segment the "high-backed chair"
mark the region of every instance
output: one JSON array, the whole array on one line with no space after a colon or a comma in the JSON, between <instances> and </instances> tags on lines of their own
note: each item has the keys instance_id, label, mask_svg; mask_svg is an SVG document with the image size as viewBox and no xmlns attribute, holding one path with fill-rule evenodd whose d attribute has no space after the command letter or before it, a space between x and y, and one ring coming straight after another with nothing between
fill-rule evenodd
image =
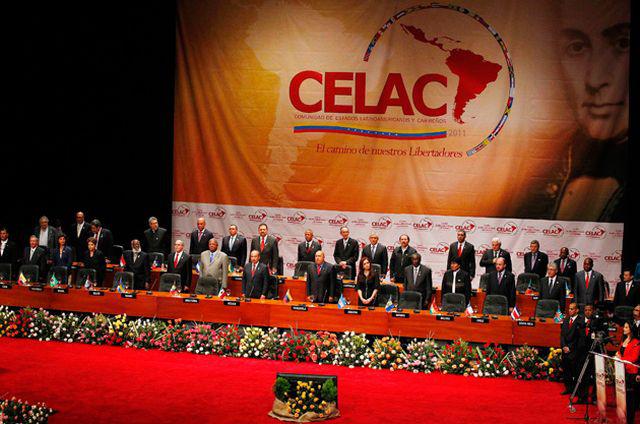
<instances>
[{"instance_id":1,"label":"high-backed chair","mask_svg":"<svg viewBox=\"0 0 640 424\"><path fill-rule=\"evenodd\" d=\"M489 278L490 274L489 273L485 273L480 276L479 288L484 291L486 291L488 286Z\"/></svg>"},{"instance_id":2,"label":"high-backed chair","mask_svg":"<svg viewBox=\"0 0 640 424\"><path fill-rule=\"evenodd\" d=\"M197 284L195 290L195 294L214 295L218 295L220 291L220 285L217 280L211 277L202 277L198 279Z\"/></svg>"},{"instance_id":3,"label":"high-backed chair","mask_svg":"<svg viewBox=\"0 0 640 424\"><path fill-rule=\"evenodd\" d=\"M40 275L40 269L38 265L22 265L19 269L19 274L21 274L31 283L38 283Z\"/></svg>"},{"instance_id":4,"label":"high-backed chair","mask_svg":"<svg viewBox=\"0 0 640 424\"><path fill-rule=\"evenodd\" d=\"M483 309L483 314L490 315L508 315L508 300L506 296L502 295L487 295L484 302Z\"/></svg>"},{"instance_id":5,"label":"high-backed chair","mask_svg":"<svg viewBox=\"0 0 640 424\"><path fill-rule=\"evenodd\" d=\"M314 265L314 262L306 261L300 261L295 264L295 266L293 276L296 278L306 276L310 267Z\"/></svg>"},{"instance_id":6,"label":"high-backed chair","mask_svg":"<svg viewBox=\"0 0 640 424\"><path fill-rule=\"evenodd\" d=\"M75 284L77 288L83 287L87 281L88 278L91 282L92 286L96 284L96 277L97 273L95 269L89 268L80 268L77 272Z\"/></svg>"},{"instance_id":7,"label":"high-backed chair","mask_svg":"<svg viewBox=\"0 0 640 424\"><path fill-rule=\"evenodd\" d=\"M177 290L181 290L182 288L181 282L181 278L180 274L174 273L162 273L159 283L159 291L163 292L167 292L171 291L172 286L176 285L175 286Z\"/></svg>"},{"instance_id":8,"label":"high-backed chair","mask_svg":"<svg viewBox=\"0 0 640 424\"><path fill-rule=\"evenodd\" d=\"M617 322L622 322L630 320L633 318L633 311L634 307L630 306L625 306L619 305L621 306L616 306L614 309L614 316Z\"/></svg>"},{"instance_id":9,"label":"high-backed chair","mask_svg":"<svg viewBox=\"0 0 640 424\"><path fill-rule=\"evenodd\" d=\"M50 284L54 275L59 284L68 284L68 271L67 267L63 266L53 266L49 271L47 277L46 284Z\"/></svg>"},{"instance_id":10,"label":"high-backed chair","mask_svg":"<svg viewBox=\"0 0 640 424\"><path fill-rule=\"evenodd\" d=\"M546 318L551 318L555 317L555 315L559 308L559 304L558 300L554 299L542 299L538 300L535 311L535 317Z\"/></svg>"},{"instance_id":11,"label":"high-backed chair","mask_svg":"<svg viewBox=\"0 0 640 424\"><path fill-rule=\"evenodd\" d=\"M540 278L537 274L533 273L522 273L517 276L516 289L517 292L524 293L528 288L534 291L539 292L540 290L540 286L539 282Z\"/></svg>"},{"instance_id":12,"label":"high-backed chair","mask_svg":"<svg viewBox=\"0 0 640 424\"><path fill-rule=\"evenodd\" d=\"M12 280L12 267L10 263L0 263L0 281L8 281Z\"/></svg>"},{"instance_id":13,"label":"high-backed chair","mask_svg":"<svg viewBox=\"0 0 640 424\"><path fill-rule=\"evenodd\" d=\"M116 272L114 276L112 288L116 289L120 282L122 281L126 289L130 289L134 287L134 272L127 272L119 271L121 272Z\"/></svg>"},{"instance_id":14,"label":"high-backed chair","mask_svg":"<svg viewBox=\"0 0 640 424\"><path fill-rule=\"evenodd\" d=\"M388 302L390 298L393 303L397 303L399 300L399 291L398 287L394 284L381 284L379 291L377 295L377 306L385 307Z\"/></svg>"},{"instance_id":15,"label":"high-backed chair","mask_svg":"<svg viewBox=\"0 0 640 424\"><path fill-rule=\"evenodd\" d=\"M447 312L464 312L467 306L466 299L465 295L460 293L447 293L443 296L442 305L442 311Z\"/></svg>"},{"instance_id":16,"label":"high-backed chair","mask_svg":"<svg viewBox=\"0 0 640 424\"><path fill-rule=\"evenodd\" d=\"M147 255L149 255L149 262L152 267L160 267L163 265L164 261L165 258L163 253L159 252L151 252Z\"/></svg>"},{"instance_id":17,"label":"high-backed chair","mask_svg":"<svg viewBox=\"0 0 640 424\"><path fill-rule=\"evenodd\" d=\"M398 304L398 308L403 309L422 309L422 293L414 291L404 291L400 294Z\"/></svg>"}]
</instances>

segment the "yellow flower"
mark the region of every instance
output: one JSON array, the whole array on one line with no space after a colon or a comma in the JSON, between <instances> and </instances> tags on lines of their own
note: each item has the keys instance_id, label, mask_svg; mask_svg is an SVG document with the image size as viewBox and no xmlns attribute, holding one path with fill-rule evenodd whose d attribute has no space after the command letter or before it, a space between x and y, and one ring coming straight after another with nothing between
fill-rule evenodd
<instances>
[{"instance_id":1,"label":"yellow flower","mask_svg":"<svg viewBox=\"0 0 640 424\"><path fill-rule=\"evenodd\" d=\"M549 373L553 373L554 369L553 368L549 368Z\"/></svg>"}]
</instances>

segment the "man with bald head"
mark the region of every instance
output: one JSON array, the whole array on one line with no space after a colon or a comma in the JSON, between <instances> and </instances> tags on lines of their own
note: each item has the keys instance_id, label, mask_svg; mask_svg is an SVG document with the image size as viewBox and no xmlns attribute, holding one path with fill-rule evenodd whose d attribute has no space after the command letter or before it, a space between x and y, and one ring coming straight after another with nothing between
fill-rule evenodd
<instances>
[{"instance_id":1,"label":"man with bald head","mask_svg":"<svg viewBox=\"0 0 640 424\"><path fill-rule=\"evenodd\" d=\"M304 234L304 241L298 244L298 250L297 261L299 262L303 261L310 262L314 262L316 252L322 250L322 246L318 241L314 239L314 234L311 229L307 229Z\"/></svg>"},{"instance_id":2,"label":"man with bald head","mask_svg":"<svg viewBox=\"0 0 640 424\"><path fill-rule=\"evenodd\" d=\"M209 240L208 246L208 250L201 253L200 260L200 264L201 268L200 277L206 277L213 278L216 282L218 287L227 289L227 279L229 268L229 259L227 254L221 251L218 251L218 243L216 239L213 238Z\"/></svg>"},{"instance_id":3,"label":"man with bald head","mask_svg":"<svg viewBox=\"0 0 640 424\"><path fill-rule=\"evenodd\" d=\"M565 277L559 277L556 262L548 264L547 269L547 275L540 280L540 292L539 299L552 299L557 300L561 311L565 311L566 288L565 286L568 282Z\"/></svg>"},{"instance_id":4,"label":"man with bald head","mask_svg":"<svg viewBox=\"0 0 640 424\"><path fill-rule=\"evenodd\" d=\"M333 269L333 265L325 261L325 255L323 251L316 251L314 259L314 264L309 266L307 274L307 290L308 300L313 302L320 303L333 302L336 295L336 284Z\"/></svg>"},{"instance_id":5,"label":"man with bald head","mask_svg":"<svg viewBox=\"0 0 640 424\"><path fill-rule=\"evenodd\" d=\"M208 249L209 240L213 238L213 234L206 227L206 222L204 218L201 217L197 219L197 228L192 231L190 235L190 243L189 254L200 254Z\"/></svg>"},{"instance_id":6,"label":"man with bald head","mask_svg":"<svg viewBox=\"0 0 640 424\"><path fill-rule=\"evenodd\" d=\"M244 266L247 254L247 241L245 237L238 233L238 228L236 224L231 224L228 228L229 235L224 237L222 241L221 251L225 253L228 257L232 257L236 258L236 265L241 272L243 266Z\"/></svg>"},{"instance_id":7,"label":"man with bald head","mask_svg":"<svg viewBox=\"0 0 640 424\"><path fill-rule=\"evenodd\" d=\"M69 244L73 250L74 258L80 258L86 249L87 243L87 239L93 236L90 224L85 221L85 214L81 211L76 212L75 221L71 226L67 236L69 240Z\"/></svg>"},{"instance_id":8,"label":"man with bald head","mask_svg":"<svg viewBox=\"0 0 640 424\"><path fill-rule=\"evenodd\" d=\"M506 260L502 257L498 257L495 263L495 271L490 273L487 285L487 295L502 295L506 297L508 302L509 312L511 312L515 306L516 302L515 277L513 273L509 272L506 268Z\"/></svg>"},{"instance_id":9,"label":"man with bald head","mask_svg":"<svg viewBox=\"0 0 640 424\"><path fill-rule=\"evenodd\" d=\"M575 261L569 257L569 249L566 247L561 247L559 254L559 258L554 261L557 268L557 275L561 277L565 277L569 279L572 288L575 280L575 275L577 272L577 265Z\"/></svg>"},{"instance_id":10,"label":"man with bald head","mask_svg":"<svg viewBox=\"0 0 640 424\"><path fill-rule=\"evenodd\" d=\"M588 257L583 260L583 269L576 274L574 286L575 301L579 304L591 304L596 305L604 301L605 288L604 287L605 282L602 274L594 270L593 267L594 263L592 258Z\"/></svg>"},{"instance_id":11,"label":"man with bald head","mask_svg":"<svg viewBox=\"0 0 640 424\"><path fill-rule=\"evenodd\" d=\"M151 267L148 254L141 250L141 243L138 239L131 240L131 250L127 250L123 252L123 256L125 263L124 271L134 273L134 290L144 290L145 288L149 289L150 273L150 269Z\"/></svg>"},{"instance_id":12,"label":"man with bald head","mask_svg":"<svg viewBox=\"0 0 640 424\"><path fill-rule=\"evenodd\" d=\"M184 242L181 240L176 240L174 244L174 252L169 257L167 264L167 272L179 274L181 277L182 292L188 292L191 284L192 268L192 262L190 257L184 250Z\"/></svg>"},{"instance_id":13,"label":"man with bald head","mask_svg":"<svg viewBox=\"0 0 640 424\"><path fill-rule=\"evenodd\" d=\"M511 273L512 269L512 265L510 255L510 253L501 247L501 240L496 237L491 240L491 249L486 250L482 256L480 262L480 266L485 267L485 272L490 273L496 270L495 264L498 258L504 258L505 262L506 270Z\"/></svg>"}]
</instances>

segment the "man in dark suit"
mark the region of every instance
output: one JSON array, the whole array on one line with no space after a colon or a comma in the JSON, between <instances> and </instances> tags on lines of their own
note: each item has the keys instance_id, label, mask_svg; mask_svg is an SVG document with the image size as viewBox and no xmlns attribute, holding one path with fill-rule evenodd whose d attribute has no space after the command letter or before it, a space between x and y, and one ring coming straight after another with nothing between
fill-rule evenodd
<instances>
[{"instance_id":1,"label":"man in dark suit","mask_svg":"<svg viewBox=\"0 0 640 424\"><path fill-rule=\"evenodd\" d=\"M47 266L47 253L43 247L39 246L39 242L37 236L32 235L29 240L29 247L25 248L22 260L22 265L37 265L39 268L39 280L42 281L46 278Z\"/></svg>"},{"instance_id":2,"label":"man in dark suit","mask_svg":"<svg viewBox=\"0 0 640 424\"><path fill-rule=\"evenodd\" d=\"M576 273L574 287L575 301L580 304L591 304L596 305L604 301L604 280L603 275L593 269L593 260L588 257L583 260L583 270Z\"/></svg>"},{"instance_id":3,"label":"man in dark suit","mask_svg":"<svg viewBox=\"0 0 640 424\"><path fill-rule=\"evenodd\" d=\"M260 262L266 265L269 269L269 273L274 276L277 272L278 262L279 258L278 241L274 236L268 234L268 226L263 223L258 226L258 237L253 238L251 242L251 250L257 250L260 254Z\"/></svg>"},{"instance_id":4,"label":"man in dark suit","mask_svg":"<svg viewBox=\"0 0 640 424\"><path fill-rule=\"evenodd\" d=\"M524 256L524 267L525 273L532 273L536 274L542 279L546 274L548 262L548 256L544 252L540 252L539 249L540 246L538 240L533 240L530 244L530 252L527 252Z\"/></svg>"},{"instance_id":5,"label":"man in dark suit","mask_svg":"<svg viewBox=\"0 0 640 424\"><path fill-rule=\"evenodd\" d=\"M570 287L573 287L575 280L575 275L577 272L577 266L576 262L572 259L568 257L569 253L569 249L566 247L562 247L560 250L560 257L554 261L557 267L558 272L557 276L568 278L570 283Z\"/></svg>"},{"instance_id":6,"label":"man in dark suit","mask_svg":"<svg viewBox=\"0 0 640 424\"><path fill-rule=\"evenodd\" d=\"M614 307L621 306L629 306L634 307L640 303L640 282L634 281L632 269L624 269L622 276L622 281L616 285L613 303L614 303Z\"/></svg>"},{"instance_id":7,"label":"man in dark suit","mask_svg":"<svg viewBox=\"0 0 640 424\"><path fill-rule=\"evenodd\" d=\"M132 250L127 250L123 252L123 256L125 263L124 271L134 273L134 289L137 290L149 289L150 273L150 265L148 253L141 251L141 242L135 238L131 243Z\"/></svg>"},{"instance_id":8,"label":"man in dark suit","mask_svg":"<svg viewBox=\"0 0 640 424\"><path fill-rule=\"evenodd\" d=\"M298 245L298 250L297 261L300 262L302 261L313 262L315 261L315 255L317 251L323 250L321 244L313 238L313 232L311 229L307 229L304 234L305 240Z\"/></svg>"},{"instance_id":9,"label":"man in dark suit","mask_svg":"<svg viewBox=\"0 0 640 424\"><path fill-rule=\"evenodd\" d=\"M485 251L480 261L480 266L485 267L485 272L488 273L494 272L496 268L495 264L498 258L504 258L506 266L505 270L510 273L512 272L512 265L510 256L509 252L501 248L501 243L500 239L496 237L491 240L492 248L493 249Z\"/></svg>"},{"instance_id":10,"label":"man in dark suit","mask_svg":"<svg viewBox=\"0 0 640 424\"><path fill-rule=\"evenodd\" d=\"M414 291L422 294L422 309L427 309L430 304L433 291L432 284L432 270L425 265L421 265L421 255L417 252L411 255L411 265L404 268L404 291Z\"/></svg>"},{"instance_id":11,"label":"man in dark suit","mask_svg":"<svg viewBox=\"0 0 640 424\"><path fill-rule=\"evenodd\" d=\"M114 241L113 240L113 236L110 230L103 228L101 223L98 219L94 219L91 223L91 229L93 236L96 240L96 249L101 251L104 255L107 263L110 263L112 259Z\"/></svg>"},{"instance_id":12,"label":"man in dark suit","mask_svg":"<svg viewBox=\"0 0 640 424\"><path fill-rule=\"evenodd\" d=\"M89 223L85 222L85 217L83 211L77 211L75 221L71 226L67 235L69 240L69 245L73 250L73 256L76 260L80 260L87 248L87 238L94 237Z\"/></svg>"},{"instance_id":13,"label":"man in dark suit","mask_svg":"<svg viewBox=\"0 0 640 424\"><path fill-rule=\"evenodd\" d=\"M3 227L4 228L0 228L0 263L9 264L11 265L11 275L0 276L0 280L11 280L16 275L17 271L18 252L16 244L13 241L9 240L9 234L7 229Z\"/></svg>"},{"instance_id":14,"label":"man in dark suit","mask_svg":"<svg viewBox=\"0 0 640 424\"><path fill-rule=\"evenodd\" d=\"M256 250L252 250L250 253L250 261L244 267L242 283L242 297L265 299L268 293L269 285L269 271L267 266L260 262L260 253Z\"/></svg>"},{"instance_id":15,"label":"man in dark suit","mask_svg":"<svg viewBox=\"0 0 640 424\"><path fill-rule=\"evenodd\" d=\"M191 257L184 250L184 242L181 240L176 240L174 244L174 252L169 256L167 264L167 272L179 274L181 276L182 292L188 292L190 288L192 273L192 266Z\"/></svg>"},{"instance_id":16,"label":"man in dark suit","mask_svg":"<svg viewBox=\"0 0 640 424\"><path fill-rule=\"evenodd\" d=\"M379 237L377 233L372 233L369 237L370 244L365 246L362 251L362 257L367 257L372 264L376 264L380 265L381 269L380 275L382 279L386 276L388 269L388 254L387 247L379 243Z\"/></svg>"},{"instance_id":17,"label":"man in dark suit","mask_svg":"<svg viewBox=\"0 0 640 424\"><path fill-rule=\"evenodd\" d=\"M561 326L560 345L562 349L562 355L563 377L565 388L563 394L570 394L574 388L584 359L585 343L585 328L584 319L578 315L579 309L576 303L569 304L568 316L563 322Z\"/></svg>"},{"instance_id":18,"label":"man in dark suit","mask_svg":"<svg viewBox=\"0 0 640 424\"><path fill-rule=\"evenodd\" d=\"M347 266L351 266L351 273L345 278L353 279L355 278L356 268L356 264L359 254L359 246L357 240L353 239L349 237L350 233L348 227L344 226L340 228L340 233L342 238L336 241L333 254L336 264L336 268L338 272L341 270L345 270Z\"/></svg>"},{"instance_id":19,"label":"man in dark suit","mask_svg":"<svg viewBox=\"0 0 640 424\"><path fill-rule=\"evenodd\" d=\"M460 258L461 262L460 263L462 270L469 274L470 279L473 279L475 275L475 249L473 245L466 241L466 231L462 230L457 230L457 242L452 243L449 248L448 257L447 262L448 260L449 267L454 258Z\"/></svg>"},{"instance_id":20,"label":"man in dark suit","mask_svg":"<svg viewBox=\"0 0 640 424\"><path fill-rule=\"evenodd\" d=\"M449 269L444 274L442 282L442 296L448 293L460 293L465 295L466 303L469 304L471 295L471 282L470 275L465 271L461 269L462 258L456 256L449 265Z\"/></svg>"},{"instance_id":21,"label":"man in dark suit","mask_svg":"<svg viewBox=\"0 0 640 424\"><path fill-rule=\"evenodd\" d=\"M405 283L405 276L404 271L407 266L411 265L411 258L413 254L418 253L415 249L409 245L410 239L407 234L402 234L399 238L399 242L400 246L396 247L393 252L390 261L390 281L393 283Z\"/></svg>"},{"instance_id":22,"label":"man in dark suit","mask_svg":"<svg viewBox=\"0 0 640 424\"><path fill-rule=\"evenodd\" d=\"M318 303L334 302L335 297L339 295L336 291L336 287L333 270L333 265L325 261L325 255L323 251L319 251L315 253L314 264L309 266L307 273L307 292L308 296L307 300Z\"/></svg>"},{"instance_id":23,"label":"man in dark suit","mask_svg":"<svg viewBox=\"0 0 640 424\"><path fill-rule=\"evenodd\" d=\"M632 323L633 321L632 331L634 331L636 335L636 338L640 338L640 304L638 304L634 306L633 312L633 316Z\"/></svg>"},{"instance_id":24,"label":"man in dark suit","mask_svg":"<svg viewBox=\"0 0 640 424\"><path fill-rule=\"evenodd\" d=\"M159 227L159 223L157 217L151 217L148 222L150 227L144 231L144 242L145 250L150 253L155 253L153 252L162 253L166 257L168 256L169 252L170 237L166 229Z\"/></svg>"},{"instance_id":25,"label":"man in dark suit","mask_svg":"<svg viewBox=\"0 0 640 424\"><path fill-rule=\"evenodd\" d=\"M206 223L205 219L201 217L197 219L197 228L191 232L190 237L190 244L189 253L192 255L196 254L199 255L204 251L208 250L208 246L209 240L213 238L213 233L206 228Z\"/></svg>"},{"instance_id":26,"label":"man in dark suit","mask_svg":"<svg viewBox=\"0 0 640 424\"><path fill-rule=\"evenodd\" d=\"M558 271L556 263L550 263L547 267L547 276L540 280L540 290L539 299L553 299L557 300L561 311L565 310L566 289L565 285L566 279L558 275Z\"/></svg>"},{"instance_id":27,"label":"man in dark suit","mask_svg":"<svg viewBox=\"0 0 640 424\"><path fill-rule=\"evenodd\" d=\"M237 265L241 270L245 263L247 254L247 243L246 238L238 233L237 225L231 224L229 227L229 235L224 237L222 241L221 251L225 253L229 257L235 257L237 261Z\"/></svg>"},{"instance_id":28,"label":"man in dark suit","mask_svg":"<svg viewBox=\"0 0 640 424\"><path fill-rule=\"evenodd\" d=\"M42 216L39 221L39 226L35 227L32 234L38 238L39 244L42 248L43 247L46 251L49 258L51 253L58 245L58 237L59 233L57 229L49 225L49 220L46 216Z\"/></svg>"},{"instance_id":29,"label":"man in dark suit","mask_svg":"<svg viewBox=\"0 0 640 424\"><path fill-rule=\"evenodd\" d=\"M487 295L502 295L506 297L508 301L509 313L515 308L516 301L515 278L514 274L506 270L506 262L505 258L499 257L495 263L496 270L490 273L487 286Z\"/></svg>"}]
</instances>

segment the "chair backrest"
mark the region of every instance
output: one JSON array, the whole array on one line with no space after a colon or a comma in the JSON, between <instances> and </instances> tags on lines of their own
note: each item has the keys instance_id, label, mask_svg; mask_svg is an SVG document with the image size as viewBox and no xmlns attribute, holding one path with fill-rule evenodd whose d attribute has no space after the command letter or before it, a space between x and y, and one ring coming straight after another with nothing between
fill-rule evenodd
<instances>
[{"instance_id":1,"label":"chair backrest","mask_svg":"<svg viewBox=\"0 0 640 424\"><path fill-rule=\"evenodd\" d=\"M12 278L12 267L10 263L0 263L0 281L10 281Z\"/></svg>"},{"instance_id":2,"label":"chair backrest","mask_svg":"<svg viewBox=\"0 0 640 424\"><path fill-rule=\"evenodd\" d=\"M398 308L405 309L421 309L422 303L422 293L414 291L403 291L400 295L398 304Z\"/></svg>"},{"instance_id":3,"label":"chair backrest","mask_svg":"<svg viewBox=\"0 0 640 424\"><path fill-rule=\"evenodd\" d=\"M540 278L537 274L533 273L522 273L518 275L516 285L516 291L523 293L529 288L534 291L539 292L540 290L540 286L539 282Z\"/></svg>"},{"instance_id":4,"label":"chair backrest","mask_svg":"<svg viewBox=\"0 0 640 424\"><path fill-rule=\"evenodd\" d=\"M195 294L214 295L218 295L220 289L220 285L216 279L211 277L202 277L198 279L197 285L195 289Z\"/></svg>"},{"instance_id":5,"label":"chair backrest","mask_svg":"<svg viewBox=\"0 0 640 424\"><path fill-rule=\"evenodd\" d=\"M33 283L37 283L39 280L39 276L40 270L38 265L22 265L19 269L19 273L23 274L28 281Z\"/></svg>"},{"instance_id":6,"label":"chair backrest","mask_svg":"<svg viewBox=\"0 0 640 424\"><path fill-rule=\"evenodd\" d=\"M124 284L126 289L130 289L134 287L134 272L129 272L119 271L114 274L113 283L112 288L116 288L121 280Z\"/></svg>"},{"instance_id":7,"label":"chair backrest","mask_svg":"<svg viewBox=\"0 0 640 424\"><path fill-rule=\"evenodd\" d=\"M632 306L624 306L620 305L622 306L616 306L614 309L614 315L617 320L623 321L627 321L632 319L633 317L633 311L634 307Z\"/></svg>"},{"instance_id":8,"label":"chair backrest","mask_svg":"<svg viewBox=\"0 0 640 424\"><path fill-rule=\"evenodd\" d=\"M301 277L306 275L310 267L314 265L314 262L306 261L300 261L295 264L295 266L293 276L297 278L297 277Z\"/></svg>"},{"instance_id":9,"label":"chair backrest","mask_svg":"<svg viewBox=\"0 0 640 424\"><path fill-rule=\"evenodd\" d=\"M508 300L506 296L502 295L487 295L484 302L483 309L483 314L494 315L508 315Z\"/></svg>"},{"instance_id":10,"label":"chair backrest","mask_svg":"<svg viewBox=\"0 0 640 424\"><path fill-rule=\"evenodd\" d=\"M232 270L238 266L238 261L237 257L232 256L228 256L229 265ZM244 266L244 264L241 264L241 266Z\"/></svg>"},{"instance_id":11,"label":"chair backrest","mask_svg":"<svg viewBox=\"0 0 640 424\"><path fill-rule=\"evenodd\" d=\"M190 256L192 264L192 269L197 269L196 267L200 260L200 255L198 254L191 254L188 256Z\"/></svg>"},{"instance_id":12,"label":"chair backrest","mask_svg":"<svg viewBox=\"0 0 640 424\"><path fill-rule=\"evenodd\" d=\"M68 282L68 271L67 267L63 266L53 266L49 271L47 277L47 283L51 282L52 277L54 274L57 280L58 280L59 284L67 284Z\"/></svg>"},{"instance_id":13,"label":"chair backrest","mask_svg":"<svg viewBox=\"0 0 640 424\"><path fill-rule=\"evenodd\" d=\"M160 252L150 252L149 254L148 252L149 258L149 262L152 267L156 266L157 267L161 267L164 262L164 254Z\"/></svg>"},{"instance_id":14,"label":"chair backrest","mask_svg":"<svg viewBox=\"0 0 640 424\"><path fill-rule=\"evenodd\" d=\"M379 276L385 277L381 275L382 273L382 268L380 264L371 263L371 268L374 273L377 272Z\"/></svg>"},{"instance_id":15,"label":"chair backrest","mask_svg":"<svg viewBox=\"0 0 640 424\"><path fill-rule=\"evenodd\" d=\"M490 274L489 273L485 273L480 276L479 288L485 291L487 290L489 279Z\"/></svg>"},{"instance_id":16,"label":"chair backrest","mask_svg":"<svg viewBox=\"0 0 640 424\"><path fill-rule=\"evenodd\" d=\"M181 290L181 278L180 274L174 273L162 273L159 283L159 291L167 292L171 291L172 286L175 285L176 289Z\"/></svg>"},{"instance_id":17,"label":"chair backrest","mask_svg":"<svg viewBox=\"0 0 640 424\"><path fill-rule=\"evenodd\" d=\"M75 284L76 284L76 287L83 287L86 281L88 277L90 280L93 284L96 284L96 277L97 273L95 269L89 268L80 268L77 272Z\"/></svg>"},{"instance_id":18,"label":"chair backrest","mask_svg":"<svg viewBox=\"0 0 640 424\"><path fill-rule=\"evenodd\" d=\"M464 312L466 308L466 298L464 294L458 293L447 293L443 296L442 305L442 310L446 312Z\"/></svg>"},{"instance_id":19,"label":"chair backrest","mask_svg":"<svg viewBox=\"0 0 640 424\"><path fill-rule=\"evenodd\" d=\"M342 268L336 265L335 269L336 271L336 276L337 280L350 279L351 279L352 271L352 267L349 265L345 266L347 267L343 269Z\"/></svg>"},{"instance_id":20,"label":"chair backrest","mask_svg":"<svg viewBox=\"0 0 640 424\"><path fill-rule=\"evenodd\" d=\"M397 303L399 299L399 291L398 287L394 284L381 284L379 291L377 295L377 305L384 307L388 302L390 298L393 303Z\"/></svg>"},{"instance_id":21,"label":"chair backrest","mask_svg":"<svg viewBox=\"0 0 640 424\"><path fill-rule=\"evenodd\" d=\"M111 254L116 263L118 263L123 254L124 250L123 246L121 245L117 245L113 244Z\"/></svg>"},{"instance_id":22,"label":"chair backrest","mask_svg":"<svg viewBox=\"0 0 640 424\"><path fill-rule=\"evenodd\" d=\"M280 256L278 257L277 268L277 274L279 275L283 275L284 273L284 261L282 256Z\"/></svg>"},{"instance_id":23,"label":"chair backrest","mask_svg":"<svg viewBox=\"0 0 640 424\"><path fill-rule=\"evenodd\" d=\"M542 299L537 302L535 313L535 317L546 318L553 318L559 308L559 302L555 299Z\"/></svg>"},{"instance_id":24,"label":"chair backrest","mask_svg":"<svg viewBox=\"0 0 640 424\"><path fill-rule=\"evenodd\" d=\"M278 286L279 282L277 277L275 275L271 275L267 277L268 291L266 297L269 299L273 299L278 298Z\"/></svg>"}]
</instances>

